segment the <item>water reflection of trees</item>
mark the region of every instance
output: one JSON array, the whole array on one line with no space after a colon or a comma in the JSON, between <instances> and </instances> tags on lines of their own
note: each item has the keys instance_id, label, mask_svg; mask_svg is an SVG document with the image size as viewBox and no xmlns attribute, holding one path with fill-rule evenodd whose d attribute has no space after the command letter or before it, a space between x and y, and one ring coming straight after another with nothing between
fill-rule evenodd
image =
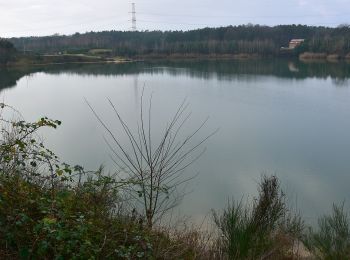
<instances>
[{"instance_id":1,"label":"water reflection of trees","mask_svg":"<svg viewBox=\"0 0 350 260\"><path fill-rule=\"evenodd\" d=\"M340 87L345 87L349 86L350 81L349 80L349 79L340 78L336 78L332 80L332 82L335 86Z\"/></svg>"},{"instance_id":2,"label":"water reflection of trees","mask_svg":"<svg viewBox=\"0 0 350 260\"><path fill-rule=\"evenodd\" d=\"M0 93L3 89L12 87L16 85L18 80L28 74L19 70L4 69L0 69Z\"/></svg>"},{"instance_id":3,"label":"water reflection of trees","mask_svg":"<svg viewBox=\"0 0 350 260\"><path fill-rule=\"evenodd\" d=\"M294 61L279 59L273 59L269 60L256 60L234 61L166 61L114 64L73 64L54 66L14 69L0 69L0 90L15 86L18 80L27 75L39 72L44 72L50 74L69 74L85 76L108 76L129 75L142 73L149 74L161 74L165 73L170 75L177 76L181 75L195 78L208 79L215 78L219 80L257 80L259 76L272 76L289 79L304 79L312 77L324 79L331 78L335 85L342 86L347 86L350 78L350 64L344 62L332 63L326 62L312 63L305 63L298 61Z\"/></svg>"}]
</instances>

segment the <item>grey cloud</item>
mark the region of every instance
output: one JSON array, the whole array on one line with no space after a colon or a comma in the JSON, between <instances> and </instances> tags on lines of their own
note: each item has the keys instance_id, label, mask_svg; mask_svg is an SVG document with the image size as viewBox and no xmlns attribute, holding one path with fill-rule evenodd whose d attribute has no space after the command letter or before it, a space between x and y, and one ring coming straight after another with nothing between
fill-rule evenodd
<instances>
[{"instance_id":1,"label":"grey cloud","mask_svg":"<svg viewBox=\"0 0 350 260\"><path fill-rule=\"evenodd\" d=\"M302 24L335 26L339 24L349 22L350 12L350 1L344 0L327 1L323 0L293 0L289 1L269 0L264 1L256 0L239 0L235 1L229 0L214 1L204 0L171 0L152 0L136 0L138 26L140 30L184 30L212 26L236 25L250 23L256 23L269 25L298 23ZM49 0L16 0L8 1L0 0L0 37L39 35L48 35L56 33L65 34L71 34L78 31L82 32L94 30L127 30L131 28L130 15L130 2L119 0L63 0L59 1Z\"/></svg>"}]
</instances>

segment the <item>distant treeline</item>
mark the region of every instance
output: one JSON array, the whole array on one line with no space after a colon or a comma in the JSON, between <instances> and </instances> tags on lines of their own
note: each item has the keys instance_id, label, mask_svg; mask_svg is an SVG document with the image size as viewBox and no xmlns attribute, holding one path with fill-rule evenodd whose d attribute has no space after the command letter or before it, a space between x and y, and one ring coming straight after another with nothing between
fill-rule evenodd
<instances>
[{"instance_id":1,"label":"distant treeline","mask_svg":"<svg viewBox=\"0 0 350 260\"><path fill-rule=\"evenodd\" d=\"M77 33L69 36L61 35L57 35L42 37L36 37L14 38L9 39L15 46L19 50L24 50L42 53L48 53L66 51L72 53L76 52L80 53L92 49L111 49L113 55L121 56L154 55L193 54L214 55L247 53L248 54L273 55L279 54L282 46L288 46L289 41L294 38L302 38L306 40L304 44L295 50L296 54L303 52L315 52L336 53L344 56L350 52L350 26L346 25L338 26L337 28L308 26L304 25L281 25L277 26L241 25L216 28L209 28L187 31L141 31L143 32L117 31L89 32L83 34Z\"/></svg>"}]
</instances>

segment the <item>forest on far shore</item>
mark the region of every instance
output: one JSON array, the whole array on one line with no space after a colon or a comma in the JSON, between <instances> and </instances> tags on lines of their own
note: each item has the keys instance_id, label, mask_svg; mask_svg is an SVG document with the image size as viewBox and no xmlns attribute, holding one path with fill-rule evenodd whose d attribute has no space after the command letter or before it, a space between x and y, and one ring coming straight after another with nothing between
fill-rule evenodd
<instances>
[{"instance_id":1,"label":"forest on far shore","mask_svg":"<svg viewBox=\"0 0 350 260\"><path fill-rule=\"evenodd\" d=\"M76 33L72 35L56 35L41 37L32 37L12 38L8 39L19 50L30 53L56 53L60 52L71 53L83 53L93 49L108 50L109 55L129 57L148 55L154 55L193 54L197 55L250 54L257 54L263 56L275 56L281 54L281 47L287 47L290 40L296 38L306 39L304 44L290 53L297 55L304 52L335 54L345 56L350 53L350 26L344 24L335 28L331 27L299 25L288 25L268 26L247 24L249 25L231 26L216 28L208 28L186 31L111 31Z\"/></svg>"}]
</instances>

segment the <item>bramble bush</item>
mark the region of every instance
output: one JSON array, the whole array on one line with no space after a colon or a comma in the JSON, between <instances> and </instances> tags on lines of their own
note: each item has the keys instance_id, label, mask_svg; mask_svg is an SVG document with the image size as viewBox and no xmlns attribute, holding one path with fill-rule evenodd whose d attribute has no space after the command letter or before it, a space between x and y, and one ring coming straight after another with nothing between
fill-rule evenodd
<instances>
[{"instance_id":1,"label":"bramble bush","mask_svg":"<svg viewBox=\"0 0 350 260\"><path fill-rule=\"evenodd\" d=\"M0 259L164 259L165 254L169 260L184 256L193 255L194 248L184 242L156 229L150 229L146 224L145 218L137 214L136 210L124 205L128 203L124 188L130 184L128 180L120 180L117 175L107 175L101 167L98 171L86 172L81 166L71 166L61 162L54 152L46 148L37 133L43 127L57 128L62 122L44 117L33 123L29 123L22 120L7 120L4 115L10 111L19 119L21 115L11 107L1 104L0 111Z\"/></svg>"}]
</instances>

